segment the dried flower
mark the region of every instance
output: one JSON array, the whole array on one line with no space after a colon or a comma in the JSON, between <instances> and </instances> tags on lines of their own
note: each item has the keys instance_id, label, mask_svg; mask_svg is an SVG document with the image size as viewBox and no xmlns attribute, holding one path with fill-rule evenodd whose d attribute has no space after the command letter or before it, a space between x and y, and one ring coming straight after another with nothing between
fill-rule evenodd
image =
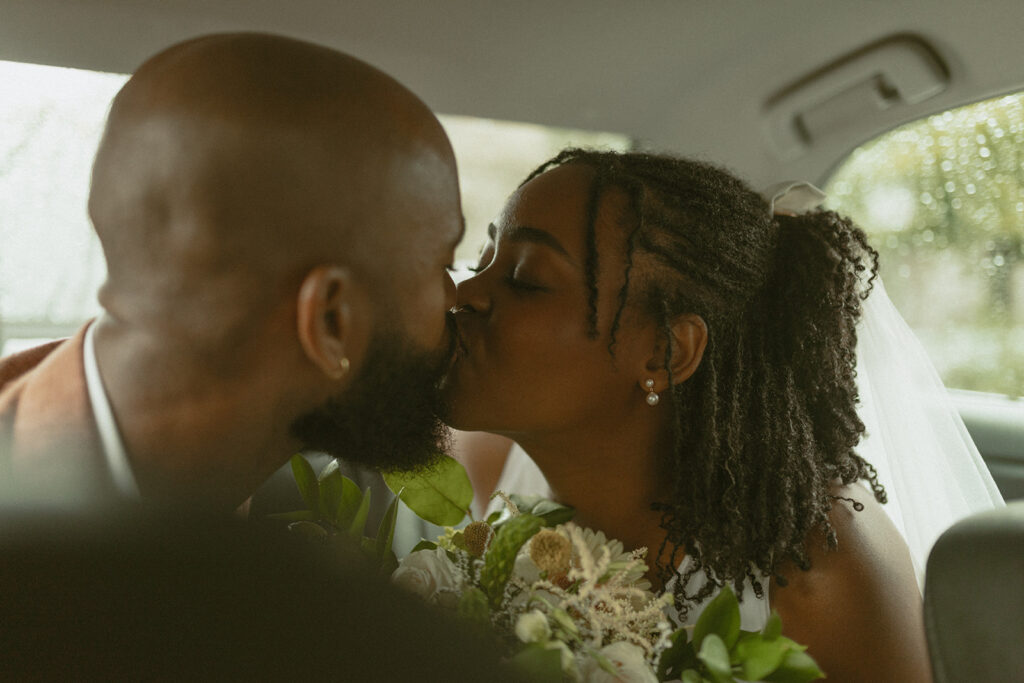
<instances>
[{"instance_id":1,"label":"dried flower","mask_svg":"<svg viewBox=\"0 0 1024 683\"><path fill-rule=\"evenodd\" d=\"M572 555L572 545L568 538L554 530L548 529L542 529L531 539L529 547L529 555L531 559L542 572L547 572L548 578L553 579L567 574L571 567Z\"/></svg>"},{"instance_id":2,"label":"dried flower","mask_svg":"<svg viewBox=\"0 0 1024 683\"><path fill-rule=\"evenodd\" d=\"M477 557L481 557L484 553L494 534L492 527L487 523L483 521L475 521L465 527L463 531L463 540L469 553Z\"/></svg>"}]
</instances>

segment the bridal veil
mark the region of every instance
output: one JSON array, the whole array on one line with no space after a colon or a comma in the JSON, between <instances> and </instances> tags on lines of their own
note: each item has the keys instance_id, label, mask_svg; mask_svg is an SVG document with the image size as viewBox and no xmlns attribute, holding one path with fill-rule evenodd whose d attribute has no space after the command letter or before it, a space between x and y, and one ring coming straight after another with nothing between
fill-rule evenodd
<instances>
[{"instance_id":1,"label":"bridal veil","mask_svg":"<svg viewBox=\"0 0 1024 683\"><path fill-rule=\"evenodd\" d=\"M925 350L891 302L879 277L864 304L858 331L857 360L858 412L867 430L856 450L859 455L874 466L889 498L884 508L909 546L919 586L923 586L927 556L940 534L959 520L977 512L1003 506L1003 499ZM773 212L800 213L820 205L826 195L808 183L790 182L774 186L763 193Z\"/></svg>"}]
</instances>

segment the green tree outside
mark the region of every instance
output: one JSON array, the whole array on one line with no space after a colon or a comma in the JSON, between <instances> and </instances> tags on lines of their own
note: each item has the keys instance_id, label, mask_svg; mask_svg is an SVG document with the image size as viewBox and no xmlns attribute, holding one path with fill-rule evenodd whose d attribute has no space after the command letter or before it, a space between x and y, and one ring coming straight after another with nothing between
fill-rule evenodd
<instances>
[{"instance_id":1,"label":"green tree outside","mask_svg":"<svg viewBox=\"0 0 1024 683\"><path fill-rule=\"evenodd\" d=\"M828 182L829 207L850 216L868 232L881 255L882 274L892 299L927 348L948 387L998 393L1016 397L1024 395L1024 241L1024 92L944 112L902 127L858 148Z\"/></svg>"}]
</instances>

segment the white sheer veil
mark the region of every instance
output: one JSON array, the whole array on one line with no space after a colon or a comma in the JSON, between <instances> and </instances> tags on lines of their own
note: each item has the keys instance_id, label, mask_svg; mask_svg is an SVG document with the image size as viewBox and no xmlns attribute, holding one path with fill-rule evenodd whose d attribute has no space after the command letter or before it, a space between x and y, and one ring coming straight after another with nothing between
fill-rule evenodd
<instances>
[{"instance_id":1,"label":"white sheer veil","mask_svg":"<svg viewBox=\"0 0 1024 683\"><path fill-rule=\"evenodd\" d=\"M886 488L888 501L884 508L907 542L919 582L922 587L927 556L939 535L955 522L974 513L1004 505L1002 497L925 350L887 296L880 277L875 279L858 326L857 363L857 383L860 399L858 411L867 431L856 451L876 468L880 483ZM826 195L809 183L793 181L776 185L762 193L775 213L802 213L821 204Z\"/></svg>"}]
</instances>

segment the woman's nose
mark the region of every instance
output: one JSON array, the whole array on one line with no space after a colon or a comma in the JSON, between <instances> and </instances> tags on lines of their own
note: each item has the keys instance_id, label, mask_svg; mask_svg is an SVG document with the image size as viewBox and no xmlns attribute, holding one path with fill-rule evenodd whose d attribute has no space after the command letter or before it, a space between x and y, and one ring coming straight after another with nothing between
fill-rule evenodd
<instances>
[{"instance_id":1,"label":"woman's nose","mask_svg":"<svg viewBox=\"0 0 1024 683\"><path fill-rule=\"evenodd\" d=\"M481 273L460 282L456 289L456 302L454 312L479 313L487 313L490 308L490 299L487 294L485 281Z\"/></svg>"}]
</instances>

